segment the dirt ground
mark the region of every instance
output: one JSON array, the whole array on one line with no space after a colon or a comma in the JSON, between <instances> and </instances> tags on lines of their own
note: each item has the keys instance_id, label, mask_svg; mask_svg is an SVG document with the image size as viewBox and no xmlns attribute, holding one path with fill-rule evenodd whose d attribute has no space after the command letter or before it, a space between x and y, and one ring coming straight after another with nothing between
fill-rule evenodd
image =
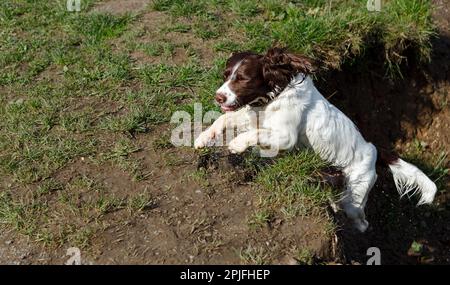
<instances>
[{"instance_id":1,"label":"dirt ground","mask_svg":"<svg viewBox=\"0 0 450 285\"><path fill-rule=\"evenodd\" d=\"M248 226L248 218L253 212L252 206L257 205L259 197L240 168L239 163L227 154L217 153L217 158L201 159L192 148L173 148L155 151L153 144L157 134L165 134L170 132L170 126L162 126L150 133L136 137L139 146L147 150L137 153L135 159L142 160L149 172L150 178L144 182L135 182L121 170L113 167L104 169L88 161L78 161L58 173L57 179L62 182L81 176L91 177L103 182L108 191L119 197L123 197L133 192L147 191L153 198L147 210L132 218L122 211L109 213L107 222L102 233L95 237L87 254L82 253L83 263L88 264L223 264L260 263L270 257L271 262L284 264L295 262L293 256L289 255L290 250L303 244L323 258L331 258L332 242L325 233L326 229L314 217L295 220L285 223L275 223L261 229L253 229ZM3 233L0 239L0 263L16 264L41 263L61 264L69 258L66 254L66 248L49 248L39 247L25 239L12 233ZM209 179L196 181L188 176L197 171L200 166L208 169Z\"/></svg>"},{"instance_id":2,"label":"dirt ground","mask_svg":"<svg viewBox=\"0 0 450 285\"><path fill-rule=\"evenodd\" d=\"M147 179L138 182L113 164L107 166L82 158L62 169L53 177L62 184L78 177L89 177L102 182L102 186L119 198L125 198L132 193L148 192L152 199L137 216L122 210L107 213L100 232L96 234L88 248L81 251L82 263L87 264L229 264L253 263L299 264L298 252L305 247L316 263L336 263L365 264L367 247L380 247L382 264L450 264L450 206L449 179L445 176L443 191L438 193L434 207L415 207L414 202L407 199L399 199L390 175L385 169L378 169L379 178L371 194L366 212L371 226L366 233L360 234L349 228L340 216L335 217L339 227L334 235L321 220L321 215L306 216L288 221L272 220L262 228L249 227L248 219L260 201L260 196L249 174L245 172L238 158L220 150L206 157L190 148L178 148L158 145L159 138L170 135L171 125L162 125L135 137L135 143L140 150L131 155L145 166ZM450 42L448 0L435 0L437 8L434 17L438 25L439 35L433 42L433 54L431 62L418 68L413 60L409 61L404 79L395 82L384 79L375 55L371 67L346 66L340 71L331 72L317 81L324 94L333 94L330 100L351 117L368 139L376 144L403 153L414 147L414 142L419 141L425 153L433 154L450 153L449 125L450 117L447 100L450 89ZM0 264L62 264L68 260L67 249L70 245L51 247L41 245L13 232L2 230L0 237ZM96 7L95 11L112 13L141 12L148 1L141 0L125 1L105 1ZM164 14L156 12L145 12L140 24L151 30L158 21L164 20ZM215 55L207 43L196 43L202 50L203 60L210 60ZM137 62L152 62L153 58L140 54L132 54ZM413 241L424 245L420 253L410 252ZM175 51L174 62L183 62L182 52ZM204 168L206 178L191 175ZM82 193L79 200L88 199L89 193ZM103 138L106 145L116 138ZM445 158L444 166L449 167L449 159ZM4 186L11 183L7 180L1 182Z\"/></svg>"}]
</instances>

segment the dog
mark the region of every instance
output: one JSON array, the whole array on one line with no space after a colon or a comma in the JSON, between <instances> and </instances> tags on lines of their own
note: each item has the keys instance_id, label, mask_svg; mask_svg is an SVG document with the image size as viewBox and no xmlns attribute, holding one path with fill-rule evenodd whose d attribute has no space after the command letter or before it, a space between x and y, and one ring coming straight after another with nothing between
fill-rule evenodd
<instances>
[{"instance_id":1,"label":"dog","mask_svg":"<svg viewBox=\"0 0 450 285\"><path fill-rule=\"evenodd\" d=\"M432 203L437 189L435 183L416 167L394 155L381 151L377 159L377 148L371 143L365 140L353 122L343 113L324 98L316 88L310 76L314 71L314 63L308 57L288 52L285 48L275 47L268 50L266 54L262 55L247 51L233 54L227 61L224 73L224 83L216 92L215 99L224 113L207 129L201 133L194 143L195 148L202 148L213 144L215 139L227 128L237 128L240 133L228 143L228 148L233 153L241 153L251 146L257 146L279 150L290 150L296 147L310 148L322 158L342 171L345 181L345 188L339 204L358 230L364 233L369 225L365 217L364 209L369 193L377 178L376 169L377 160L390 169L397 189L400 195L409 195L417 193L420 195L418 205ZM259 109L257 119L252 115Z\"/></svg>"}]
</instances>

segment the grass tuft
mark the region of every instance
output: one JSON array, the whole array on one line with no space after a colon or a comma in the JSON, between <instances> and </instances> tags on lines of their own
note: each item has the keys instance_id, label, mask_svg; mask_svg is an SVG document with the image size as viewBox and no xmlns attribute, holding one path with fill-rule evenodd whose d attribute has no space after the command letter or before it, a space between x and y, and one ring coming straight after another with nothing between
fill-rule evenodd
<instances>
[{"instance_id":1,"label":"grass tuft","mask_svg":"<svg viewBox=\"0 0 450 285\"><path fill-rule=\"evenodd\" d=\"M329 201L334 199L334 195L330 187L323 185L318 177L318 172L328 165L316 155L310 151L301 151L294 153L285 155L272 164L265 167L259 172L255 180L256 184L260 186L262 198L259 209L251 219L249 223L259 225L268 221L271 216L277 213L287 219L300 216L305 216L322 212L321 209L330 202Z\"/></svg>"},{"instance_id":2,"label":"grass tuft","mask_svg":"<svg viewBox=\"0 0 450 285\"><path fill-rule=\"evenodd\" d=\"M125 29L132 18L128 15L124 16L116 16L109 14L81 14L81 15L70 20L69 25L69 29L78 33L85 37L88 43L96 43L106 39L113 38L119 36Z\"/></svg>"}]
</instances>

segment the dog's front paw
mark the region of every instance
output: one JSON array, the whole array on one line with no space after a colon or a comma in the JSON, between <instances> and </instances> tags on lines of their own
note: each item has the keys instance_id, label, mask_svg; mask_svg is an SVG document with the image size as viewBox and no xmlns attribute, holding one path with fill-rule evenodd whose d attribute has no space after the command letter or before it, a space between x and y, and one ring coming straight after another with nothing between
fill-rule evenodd
<instances>
[{"instance_id":1,"label":"dog's front paw","mask_svg":"<svg viewBox=\"0 0 450 285\"><path fill-rule=\"evenodd\" d=\"M199 136L194 142L194 148L197 149L204 148L204 147L212 145L214 141L215 135L215 133L208 130L203 132L199 135Z\"/></svg>"},{"instance_id":2,"label":"dog's front paw","mask_svg":"<svg viewBox=\"0 0 450 285\"><path fill-rule=\"evenodd\" d=\"M238 136L235 139L231 140L228 146L228 149L233 153L241 153L245 151L248 147L249 146L247 142L247 140L245 140Z\"/></svg>"}]
</instances>

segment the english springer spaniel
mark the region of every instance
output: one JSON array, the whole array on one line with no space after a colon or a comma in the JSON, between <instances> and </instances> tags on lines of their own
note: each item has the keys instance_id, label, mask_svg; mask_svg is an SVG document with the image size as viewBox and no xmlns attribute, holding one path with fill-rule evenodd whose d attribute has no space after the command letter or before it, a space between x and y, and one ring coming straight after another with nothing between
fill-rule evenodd
<instances>
[{"instance_id":1,"label":"english springer spaniel","mask_svg":"<svg viewBox=\"0 0 450 285\"><path fill-rule=\"evenodd\" d=\"M228 145L229 150L234 153L241 153L251 146L257 146L279 150L289 150L299 146L310 148L322 158L341 170L345 178L345 189L340 204L348 217L352 219L357 229L364 233L368 226L364 211L369 193L377 178L376 170L377 150L374 145L366 141L351 120L321 95L308 75L313 71L313 65L310 59L303 56L290 53L284 49L276 47L270 49L264 56L250 52L235 53L228 59L224 75L224 83L217 91L215 98L224 113L194 141L195 148L201 148L213 144L215 139L227 128L237 128L240 134L230 141ZM396 187L400 195L417 193L421 196L418 205L432 203L437 189L435 183L415 166L397 157L380 151L379 161L392 172ZM263 102L263 106L255 107L254 104Z\"/></svg>"}]
</instances>

